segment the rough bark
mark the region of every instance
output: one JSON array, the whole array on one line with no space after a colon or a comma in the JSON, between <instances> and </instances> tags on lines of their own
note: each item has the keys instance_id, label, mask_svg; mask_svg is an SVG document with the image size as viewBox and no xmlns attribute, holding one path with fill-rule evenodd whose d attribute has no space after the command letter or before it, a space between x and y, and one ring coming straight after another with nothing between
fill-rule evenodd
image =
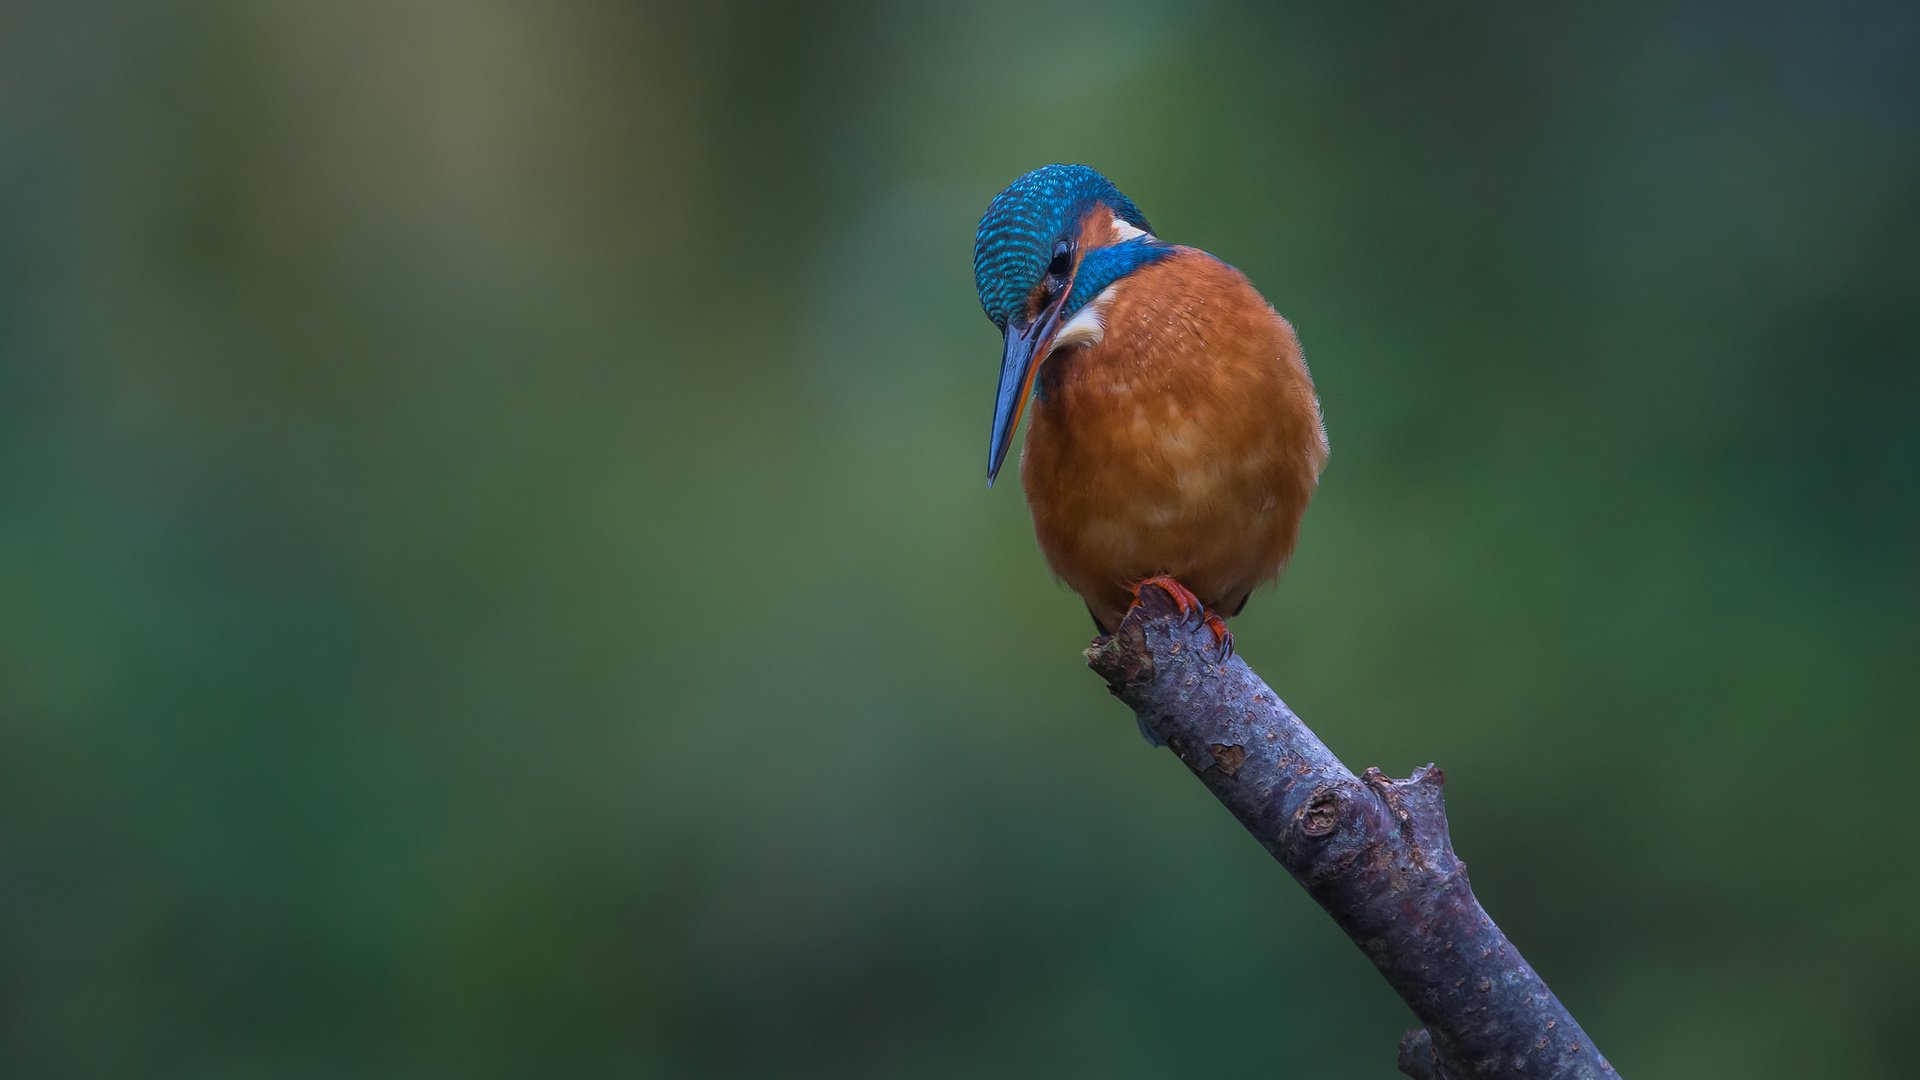
<instances>
[{"instance_id":1,"label":"rough bark","mask_svg":"<svg viewBox=\"0 0 1920 1080\"><path fill-rule=\"evenodd\" d=\"M1371 767L1357 778L1238 657L1218 662L1211 632L1195 618L1181 617L1165 593L1150 586L1116 632L1087 651L1088 662L1136 714L1143 728L1158 736L1294 877L1363 951L1423 1024L1400 1041L1399 1070L1415 1078L1611 1078L1616 1074L1583 1030L1482 908L1450 843L1439 768L1424 766L1404 780L1390 779Z\"/></svg>"}]
</instances>

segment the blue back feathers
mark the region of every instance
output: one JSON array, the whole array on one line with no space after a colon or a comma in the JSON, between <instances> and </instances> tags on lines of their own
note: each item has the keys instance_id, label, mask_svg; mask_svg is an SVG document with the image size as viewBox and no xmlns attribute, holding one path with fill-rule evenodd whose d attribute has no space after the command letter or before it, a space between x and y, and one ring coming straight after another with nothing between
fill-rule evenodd
<instances>
[{"instance_id":1,"label":"blue back feathers","mask_svg":"<svg viewBox=\"0 0 1920 1080\"><path fill-rule=\"evenodd\" d=\"M1058 239L1076 239L1080 221L1096 203L1105 203L1117 217L1150 234L1152 230L1138 208L1105 177L1088 166L1055 164L1041 167L1017 179L994 198L978 226L974 250L974 269L979 297L987 316L1001 329L1024 311L1027 298L1043 277ZM1171 247L1143 237L1125 243L1085 252L1062 318L1070 315L1111 283L1139 266L1171 253Z\"/></svg>"}]
</instances>

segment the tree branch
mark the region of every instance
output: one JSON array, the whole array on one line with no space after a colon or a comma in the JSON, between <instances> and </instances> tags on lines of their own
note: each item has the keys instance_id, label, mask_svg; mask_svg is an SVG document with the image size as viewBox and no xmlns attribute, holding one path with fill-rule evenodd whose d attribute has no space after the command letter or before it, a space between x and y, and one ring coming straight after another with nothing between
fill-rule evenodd
<instances>
[{"instance_id":1,"label":"tree branch","mask_svg":"<svg viewBox=\"0 0 1920 1080\"><path fill-rule=\"evenodd\" d=\"M1424 765L1405 780L1391 780L1372 767L1356 778L1241 659L1213 663L1213 635L1196 619L1183 619L1163 591L1150 586L1114 634L1087 651L1088 661L1147 729L1162 739L1360 947L1424 1026L1401 1039L1399 1068L1420 1080L1475 1078L1613 1078L1616 1074L1582 1029L1481 907L1450 844L1438 768Z\"/></svg>"}]
</instances>

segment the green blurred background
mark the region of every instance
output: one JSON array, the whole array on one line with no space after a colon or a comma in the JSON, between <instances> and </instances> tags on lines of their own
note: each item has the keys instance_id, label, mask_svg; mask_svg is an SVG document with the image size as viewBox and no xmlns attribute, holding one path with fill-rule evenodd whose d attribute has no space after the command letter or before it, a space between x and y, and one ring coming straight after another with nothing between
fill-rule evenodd
<instances>
[{"instance_id":1,"label":"green blurred background","mask_svg":"<svg viewBox=\"0 0 1920 1080\"><path fill-rule=\"evenodd\" d=\"M1911 5L1493 7L1003 3L974 6L509 4L9 4L0 20L0 1072L10 1077L1387 1076L1408 1014L1343 937L1081 665L1085 612L1044 570L1017 486L986 492L981 474L1000 345L974 300L968 257L977 216L1001 185L1038 163L1081 160L1107 171L1170 237L1243 267L1302 331L1335 447L1292 572L1237 623L1241 651L1353 766L1444 764L1456 839L1489 908L1628 1076L1897 1076L1911 1061L1920 853L1912 828L1920 305L1920 8Z\"/></svg>"}]
</instances>

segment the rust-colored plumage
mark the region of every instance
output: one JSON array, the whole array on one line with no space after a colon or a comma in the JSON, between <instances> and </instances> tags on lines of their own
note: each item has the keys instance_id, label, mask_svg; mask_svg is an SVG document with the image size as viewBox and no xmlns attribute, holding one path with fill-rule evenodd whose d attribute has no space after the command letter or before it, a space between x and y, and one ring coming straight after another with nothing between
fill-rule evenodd
<instances>
[{"instance_id":1,"label":"rust-colored plumage","mask_svg":"<svg viewBox=\"0 0 1920 1080\"><path fill-rule=\"evenodd\" d=\"M1015 182L990 209L975 249L984 306L1008 337L990 477L1024 410L1028 382L1038 387L1020 470L1040 546L1052 570L1081 596L1102 631L1117 628L1146 579L1161 578L1179 602L1203 604L1224 646L1232 647L1221 618L1239 613L1253 589L1279 574L1294 549L1301 521L1329 453L1318 402L1295 332L1239 271L1198 249L1169 245L1152 236L1138 210L1098 174L1078 166L1049 166ZM1028 257L999 236L1038 237L1047 245ZM1064 219L1043 211L1069 207Z\"/></svg>"},{"instance_id":2,"label":"rust-colored plumage","mask_svg":"<svg viewBox=\"0 0 1920 1080\"><path fill-rule=\"evenodd\" d=\"M1319 407L1293 328L1271 308L1240 272L1197 250L1187 249L1136 272L1115 289L1099 343L1059 350L1046 360L1020 469L1039 543L1053 571L1084 598L1095 620L1106 630L1119 624L1141 579L1162 574L1176 578L1214 613L1236 614L1254 588L1279 573L1294 548L1300 523L1327 455Z\"/></svg>"}]
</instances>

